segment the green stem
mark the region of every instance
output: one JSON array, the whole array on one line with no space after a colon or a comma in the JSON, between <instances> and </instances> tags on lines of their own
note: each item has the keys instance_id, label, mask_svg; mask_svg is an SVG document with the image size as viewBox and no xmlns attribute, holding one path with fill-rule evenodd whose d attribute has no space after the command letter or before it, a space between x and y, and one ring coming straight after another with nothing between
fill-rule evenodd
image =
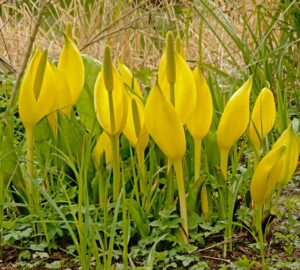
<instances>
[{"instance_id":1,"label":"green stem","mask_svg":"<svg viewBox=\"0 0 300 270\"><path fill-rule=\"evenodd\" d=\"M195 169L195 181L200 180L201 166L201 146L202 140L194 139L194 151Z\"/></svg>"},{"instance_id":2,"label":"green stem","mask_svg":"<svg viewBox=\"0 0 300 270\"><path fill-rule=\"evenodd\" d=\"M264 244L264 237L262 227L262 209L263 205L262 204L258 204L257 206L256 204L256 211L255 215L256 221L256 227L258 232L259 240L259 245L262 262L262 269L266 269L265 259Z\"/></svg>"},{"instance_id":3,"label":"green stem","mask_svg":"<svg viewBox=\"0 0 300 270\"><path fill-rule=\"evenodd\" d=\"M120 165L119 146L119 135L114 135L110 136L112 148L112 153L113 159L112 164L113 162L113 201L116 202L119 196L120 186Z\"/></svg>"},{"instance_id":4,"label":"green stem","mask_svg":"<svg viewBox=\"0 0 300 270\"><path fill-rule=\"evenodd\" d=\"M119 135L115 134L116 129L114 108L112 91L108 91L109 105L110 114L111 134L110 136L112 148L113 164L113 201L116 202L118 198L120 189L120 167L119 146Z\"/></svg>"},{"instance_id":5,"label":"green stem","mask_svg":"<svg viewBox=\"0 0 300 270\"><path fill-rule=\"evenodd\" d=\"M140 181L140 190L142 194L145 194L147 185L146 176L145 164L144 151L141 149L136 149L137 158L138 164L139 175Z\"/></svg>"},{"instance_id":6,"label":"green stem","mask_svg":"<svg viewBox=\"0 0 300 270\"><path fill-rule=\"evenodd\" d=\"M184 236L183 236L185 244L186 243L188 243L188 239L189 235L188 230L188 218L187 214L186 197L184 179L183 175L182 162L181 160L176 160L172 162L175 170L176 177L178 190L179 196L180 210L180 214L182 221L182 227L184 232Z\"/></svg>"},{"instance_id":7,"label":"green stem","mask_svg":"<svg viewBox=\"0 0 300 270\"><path fill-rule=\"evenodd\" d=\"M280 197L283 189L283 185L279 183L277 192L275 200L272 206L273 213L274 212L276 212L276 210L279 200Z\"/></svg>"},{"instance_id":8,"label":"green stem","mask_svg":"<svg viewBox=\"0 0 300 270\"><path fill-rule=\"evenodd\" d=\"M126 199L126 195L125 184L124 173L123 173L122 174L122 187L123 191L122 198L122 207L123 225L123 243L124 247L123 248L123 264L124 270L128 270L128 229L129 225L127 212ZM122 167L122 172L123 172L123 166Z\"/></svg>"},{"instance_id":9,"label":"green stem","mask_svg":"<svg viewBox=\"0 0 300 270\"><path fill-rule=\"evenodd\" d=\"M209 209L208 196L207 191L205 183L202 187L201 192L201 209L203 214L206 215L209 213Z\"/></svg>"},{"instance_id":10,"label":"green stem","mask_svg":"<svg viewBox=\"0 0 300 270\"><path fill-rule=\"evenodd\" d=\"M28 128L25 130L26 138L25 144L26 146L26 167L28 175L27 182L26 180L26 185L28 200L32 214L34 211L34 206L36 203L35 197L36 197L34 193L33 183L32 183L34 175L34 165L33 167L34 158L33 145L34 141L33 132L33 128Z\"/></svg>"},{"instance_id":11,"label":"green stem","mask_svg":"<svg viewBox=\"0 0 300 270\"><path fill-rule=\"evenodd\" d=\"M201 165L202 139L194 139L194 147L195 171L195 181L199 181L201 182L200 187L201 209L203 214L207 214L209 212L208 201L207 192L205 184L203 186L203 179L201 179Z\"/></svg>"},{"instance_id":12,"label":"green stem","mask_svg":"<svg viewBox=\"0 0 300 270\"><path fill-rule=\"evenodd\" d=\"M33 128L27 128L26 131L26 157L27 167L27 171L30 177L33 177L34 175L34 170L33 163L34 159L33 150L33 139L34 141L33 134ZM31 191L33 190L31 186Z\"/></svg>"},{"instance_id":13,"label":"green stem","mask_svg":"<svg viewBox=\"0 0 300 270\"><path fill-rule=\"evenodd\" d=\"M222 148L220 149L221 167L221 171L224 177L225 182L224 184L226 189L226 178L227 174L228 158L229 150L226 149L226 148ZM226 257L227 255L227 238L231 233L229 227L232 225L228 224L227 224L225 228L224 238L223 257ZM228 208L229 206L227 201L225 206L225 201L223 197L221 202L223 210L224 212L225 210L224 217L227 222L228 220ZM224 206L226 207L224 210ZM229 195L228 193L227 196Z\"/></svg>"}]
</instances>

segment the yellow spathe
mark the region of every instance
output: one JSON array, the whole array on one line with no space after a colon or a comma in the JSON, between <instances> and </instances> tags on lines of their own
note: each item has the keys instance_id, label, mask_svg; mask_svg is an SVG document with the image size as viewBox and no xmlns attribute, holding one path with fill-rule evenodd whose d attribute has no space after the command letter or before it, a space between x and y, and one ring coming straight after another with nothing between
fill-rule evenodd
<instances>
[{"instance_id":1,"label":"yellow spathe","mask_svg":"<svg viewBox=\"0 0 300 270\"><path fill-rule=\"evenodd\" d=\"M174 86L175 110L179 117L183 125L185 125L191 116L195 108L196 104L196 89L195 82L193 74L185 60L175 51L176 76L176 80ZM158 83L166 99L170 102L170 85L167 78L167 61L166 52L164 52L161 58L159 67L158 72Z\"/></svg>"},{"instance_id":2,"label":"yellow spathe","mask_svg":"<svg viewBox=\"0 0 300 270\"><path fill-rule=\"evenodd\" d=\"M43 53L37 48L26 70L20 87L19 98L19 112L21 120L23 124L26 129L31 129L44 117L48 114L53 105L54 101L56 97L55 84L54 76L50 65L47 59L47 53L45 52Z\"/></svg>"},{"instance_id":3,"label":"yellow spathe","mask_svg":"<svg viewBox=\"0 0 300 270\"><path fill-rule=\"evenodd\" d=\"M275 122L276 114L276 108L273 93L267 88L263 88L256 100L251 116L248 132L251 141L257 153L258 153L261 145L261 142L267 135L272 129Z\"/></svg>"},{"instance_id":4,"label":"yellow spathe","mask_svg":"<svg viewBox=\"0 0 300 270\"><path fill-rule=\"evenodd\" d=\"M299 154L300 150L298 145L298 141L299 139L294 131L292 127L292 125L290 125L282 134L279 138L274 144L272 148L273 149L275 149L282 146L282 145L286 147L286 150L282 157L284 166L281 175L277 175L278 179L278 182L282 185L286 184L291 178L297 167L298 163Z\"/></svg>"},{"instance_id":5,"label":"yellow spathe","mask_svg":"<svg viewBox=\"0 0 300 270\"><path fill-rule=\"evenodd\" d=\"M69 36L65 35L65 40L59 59L58 64L58 68L64 76L69 86L71 94L71 104L75 105L78 99L82 89L84 81L84 66L82 58L80 53L77 47L73 41ZM71 111L71 108L68 110Z\"/></svg>"},{"instance_id":6,"label":"yellow spathe","mask_svg":"<svg viewBox=\"0 0 300 270\"><path fill-rule=\"evenodd\" d=\"M276 185L277 181L278 173L280 173L283 167L280 161L281 157L286 149L285 145L274 149L267 153L265 157L261 160L256 169L253 175L250 186L251 197L255 204L262 203L267 199L270 193Z\"/></svg>"},{"instance_id":7,"label":"yellow spathe","mask_svg":"<svg viewBox=\"0 0 300 270\"><path fill-rule=\"evenodd\" d=\"M149 95L145 108L145 124L148 131L151 136L155 142L166 156L173 161L182 159L185 153L186 149L186 142L184 130L180 119L171 103L167 101L160 89L156 83L152 89Z\"/></svg>"},{"instance_id":8,"label":"yellow spathe","mask_svg":"<svg viewBox=\"0 0 300 270\"><path fill-rule=\"evenodd\" d=\"M252 86L253 80L251 76L231 97L226 105L219 124L217 132L217 140L220 147L221 148L229 150L237 140L241 137L248 127L250 114L249 109L249 105L250 93Z\"/></svg>"},{"instance_id":9,"label":"yellow spathe","mask_svg":"<svg viewBox=\"0 0 300 270\"><path fill-rule=\"evenodd\" d=\"M213 105L210 90L206 81L200 69L197 67L193 73L195 81L197 94L196 105L194 110L192 114L187 123L188 130L194 139L203 139L208 132L212 121L213 111Z\"/></svg>"},{"instance_id":10,"label":"yellow spathe","mask_svg":"<svg viewBox=\"0 0 300 270\"><path fill-rule=\"evenodd\" d=\"M113 66L112 70L113 78L113 84L114 86L113 91L110 92L112 96L113 102L113 109L115 117L115 130L112 130L111 123L111 118L109 100L109 93L105 86L104 81L103 72L101 71L98 76L95 84L94 97L94 103L97 117L100 124L105 131L110 135L115 135L120 134L123 130L125 126L127 119L127 114L128 108L127 99L122 80L116 69Z\"/></svg>"}]
</instances>

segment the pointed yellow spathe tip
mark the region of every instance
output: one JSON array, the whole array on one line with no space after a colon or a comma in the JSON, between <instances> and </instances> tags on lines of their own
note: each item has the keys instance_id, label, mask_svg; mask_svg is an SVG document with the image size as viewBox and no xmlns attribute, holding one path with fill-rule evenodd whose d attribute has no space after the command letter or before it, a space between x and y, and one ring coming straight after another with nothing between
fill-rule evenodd
<instances>
[{"instance_id":1,"label":"pointed yellow spathe tip","mask_svg":"<svg viewBox=\"0 0 300 270\"><path fill-rule=\"evenodd\" d=\"M217 138L220 148L223 148L229 150L240 137L241 137L248 127L250 114L249 109L249 105L250 93L252 86L253 80L252 75L231 97L226 105L219 124L217 132Z\"/></svg>"},{"instance_id":2,"label":"pointed yellow spathe tip","mask_svg":"<svg viewBox=\"0 0 300 270\"><path fill-rule=\"evenodd\" d=\"M67 35L65 35L65 40L59 59L58 64L58 68L65 78L68 84L71 94L71 101L72 105L75 105L80 95L81 91L83 87L84 79L84 66L82 58L80 53L77 47L72 39Z\"/></svg>"},{"instance_id":3,"label":"pointed yellow spathe tip","mask_svg":"<svg viewBox=\"0 0 300 270\"><path fill-rule=\"evenodd\" d=\"M251 142L258 154L260 148L261 142L267 135L272 129L275 122L276 114L276 108L273 93L267 88L263 88L256 100L252 113L249 126L248 132Z\"/></svg>"}]
</instances>

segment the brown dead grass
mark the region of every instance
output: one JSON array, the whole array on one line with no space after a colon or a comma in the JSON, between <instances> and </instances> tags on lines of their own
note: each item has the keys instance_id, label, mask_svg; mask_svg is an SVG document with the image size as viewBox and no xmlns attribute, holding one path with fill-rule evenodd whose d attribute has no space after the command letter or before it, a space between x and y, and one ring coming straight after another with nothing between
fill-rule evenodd
<instances>
[{"instance_id":1,"label":"brown dead grass","mask_svg":"<svg viewBox=\"0 0 300 270\"><path fill-rule=\"evenodd\" d=\"M156 68L162 51L165 33L170 29L175 30L183 35L186 42L186 58L194 65L198 58L198 40L199 18L190 8L194 5L199 5L199 1L169 1L163 0L163 6L155 6L146 1L136 1L138 4L129 4L130 1L110 1L96 0L90 6L85 7L80 0L72 0L68 7L62 5L60 0L52 0L52 8L47 11L44 17L43 23L36 38L35 44L48 49L50 57L58 57L63 39L63 31L66 24L71 22L73 26L74 37L82 52L89 54L101 60L104 44L109 44L116 56L131 67L147 66ZM21 1L17 6L15 1L5 1L1 6L0 27L1 31L0 41L0 55L4 56L11 65L18 69L22 62L37 13L38 7L33 0ZM251 15L254 8L253 1L249 0L237 1L229 1L215 0L215 10L223 13L234 26L237 33L242 34L244 30L242 16L248 16L251 24L256 25ZM227 72L232 68L228 60L228 54L209 28L205 26L203 36L203 56L206 63L214 65ZM218 23L207 15L213 29L218 33L221 41L234 53L237 62L244 64L239 51ZM182 14L176 16L176 8L180 3ZM271 6L273 1L259 1Z\"/></svg>"}]
</instances>

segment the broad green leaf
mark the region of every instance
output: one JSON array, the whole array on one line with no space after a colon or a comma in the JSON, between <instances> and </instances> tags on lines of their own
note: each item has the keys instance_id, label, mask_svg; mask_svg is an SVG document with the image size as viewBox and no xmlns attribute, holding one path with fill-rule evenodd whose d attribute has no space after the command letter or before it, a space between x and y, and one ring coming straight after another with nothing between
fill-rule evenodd
<instances>
[{"instance_id":1,"label":"broad green leaf","mask_svg":"<svg viewBox=\"0 0 300 270\"><path fill-rule=\"evenodd\" d=\"M94 87L97 76L102 67L101 63L92 57L87 55L83 55L82 57L84 65L85 71L85 79L83 87L78 101L76 105L76 109L80 117L80 121L85 125L86 129L90 132L99 134L101 129L96 117L94 106Z\"/></svg>"}]
</instances>

